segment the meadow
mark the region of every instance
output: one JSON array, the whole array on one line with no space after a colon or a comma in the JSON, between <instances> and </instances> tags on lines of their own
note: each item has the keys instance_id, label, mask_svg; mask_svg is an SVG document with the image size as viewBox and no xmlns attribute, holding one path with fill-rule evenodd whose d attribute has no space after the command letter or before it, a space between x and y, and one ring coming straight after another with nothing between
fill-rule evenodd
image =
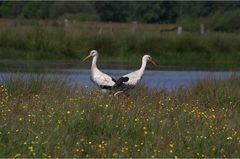
<instances>
[{"instance_id":1,"label":"meadow","mask_svg":"<svg viewBox=\"0 0 240 159\"><path fill-rule=\"evenodd\" d=\"M240 69L240 37L238 33L214 32L209 31L202 35L198 32L190 32L183 30L182 35L177 35L176 30L177 25L171 24L151 24L117 23L83 22L69 21L66 26L63 21L33 21L29 20L23 21L15 21L11 23L6 20L6 22L2 20L0 23L1 27L0 32L0 58L14 60L18 59L23 60L74 60L78 61L93 49L97 49L101 54L101 61L106 63L125 64L138 65L143 54L150 54L157 61L162 68L170 68L209 69Z\"/></svg>"},{"instance_id":2,"label":"meadow","mask_svg":"<svg viewBox=\"0 0 240 159\"><path fill-rule=\"evenodd\" d=\"M28 82L25 81L20 77L16 79L4 79L0 87L0 157L19 157L23 158L32 157L99 157L172 157L176 158L185 157L240 157L240 119L239 115L240 107L240 77L233 77L225 80L207 79L197 82L187 89L182 88L173 91L161 90L152 90L144 86L140 86L131 92L129 97L121 96L116 97L96 90L91 91L82 86L71 87L66 83L56 80L47 79L43 77L33 78Z\"/></svg>"}]
</instances>

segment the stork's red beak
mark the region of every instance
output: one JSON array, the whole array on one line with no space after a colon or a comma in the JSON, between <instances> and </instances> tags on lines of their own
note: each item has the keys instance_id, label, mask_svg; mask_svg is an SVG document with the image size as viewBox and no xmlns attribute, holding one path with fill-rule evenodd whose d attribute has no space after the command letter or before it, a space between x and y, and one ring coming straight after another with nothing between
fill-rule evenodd
<instances>
[{"instance_id":1,"label":"stork's red beak","mask_svg":"<svg viewBox=\"0 0 240 159\"><path fill-rule=\"evenodd\" d=\"M159 65L157 65L155 61L151 60L149 60L150 63L157 67L159 67Z\"/></svg>"},{"instance_id":2,"label":"stork's red beak","mask_svg":"<svg viewBox=\"0 0 240 159\"><path fill-rule=\"evenodd\" d=\"M83 62L87 60L87 59L91 57L91 55L89 55L85 57L81 62Z\"/></svg>"}]
</instances>

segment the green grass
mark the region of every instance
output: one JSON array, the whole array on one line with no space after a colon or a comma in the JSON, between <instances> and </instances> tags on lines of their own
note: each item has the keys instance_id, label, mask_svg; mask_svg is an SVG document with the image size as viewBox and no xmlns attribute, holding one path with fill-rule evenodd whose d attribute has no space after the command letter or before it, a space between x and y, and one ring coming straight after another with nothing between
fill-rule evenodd
<instances>
[{"instance_id":1,"label":"green grass","mask_svg":"<svg viewBox=\"0 0 240 159\"><path fill-rule=\"evenodd\" d=\"M43 77L33 78L27 83L20 77L16 79L4 79L0 89L0 157L94 157L185 157L239 157L240 136L239 97L240 81L239 77L232 77L226 80L220 80L208 79L198 82L188 89L181 89L170 92L163 90L150 90L145 87L136 88L128 98L122 97L116 97L96 91L90 91L83 87L70 87L65 83L55 80L50 80Z\"/></svg>"},{"instance_id":2,"label":"green grass","mask_svg":"<svg viewBox=\"0 0 240 159\"><path fill-rule=\"evenodd\" d=\"M86 27L84 23L85 27L81 26L74 26L66 28L59 26L30 26L2 27L0 30L0 58L5 59L38 60L78 60L84 57L91 49L96 49L100 52L102 62L122 64L139 64L143 55L146 54L150 54L159 64L163 68L178 68L229 69L240 69L240 49L239 45L240 41L240 36L237 34L215 32L217 33L206 33L205 35L201 35L198 33L189 33L185 32L181 36L177 36L175 32L165 33L159 31L156 24L156 26L150 26L155 29L151 29L144 25L139 24L139 28L135 33L131 33L128 28L124 29L114 25L112 33L109 28L103 28L103 32L99 35L99 26L96 24ZM123 26L128 24L122 24Z\"/></svg>"}]
</instances>

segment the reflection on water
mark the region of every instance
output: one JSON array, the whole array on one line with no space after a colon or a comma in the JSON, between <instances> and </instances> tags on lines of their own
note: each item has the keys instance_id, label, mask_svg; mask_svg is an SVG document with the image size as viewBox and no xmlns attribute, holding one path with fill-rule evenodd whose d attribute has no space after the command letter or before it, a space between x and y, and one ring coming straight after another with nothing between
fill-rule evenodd
<instances>
[{"instance_id":1,"label":"reflection on water","mask_svg":"<svg viewBox=\"0 0 240 159\"><path fill-rule=\"evenodd\" d=\"M213 78L222 79L230 77L233 75L233 72L227 71L174 71L170 71L146 70L141 83L149 87L154 88L161 88L172 89L182 87L187 87L197 81L201 79L208 78ZM31 72L0 72L0 83L3 78L7 78L12 77L12 78L19 77L27 79L31 77L39 76L43 76L48 78L59 79L70 83L71 84L78 84L83 85L89 87L94 87L93 83L90 80L90 69L75 69L69 68L71 69L50 69L46 72L37 72L39 73ZM128 73L133 70L106 70L101 70L117 79L123 75ZM235 72L234 75L240 75L240 72Z\"/></svg>"}]
</instances>

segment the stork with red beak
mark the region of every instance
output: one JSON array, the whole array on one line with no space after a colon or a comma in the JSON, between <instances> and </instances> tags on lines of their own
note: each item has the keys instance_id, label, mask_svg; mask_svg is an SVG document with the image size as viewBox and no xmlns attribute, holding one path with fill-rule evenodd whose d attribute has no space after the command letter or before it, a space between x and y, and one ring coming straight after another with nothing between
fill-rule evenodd
<instances>
[{"instance_id":1,"label":"stork with red beak","mask_svg":"<svg viewBox=\"0 0 240 159\"><path fill-rule=\"evenodd\" d=\"M98 51L96 50L92 50L87 57L86 57L81 61L83 62L92 57L93 59L92 58L91 70L91 74L90 79L96 84L104 91L111 90L112 86L114 86L116 82L116 80L108 75L102 72L98 69L96 64L98 56Z\"/></svg>"},{"instance_id":2,"label":"stork with red beak","mask_svg":"<svg viewBox=\"0 0 240 159\"><path fill-rule=\"evenodd\" d=\"M117 80L115 85L113 86L112 90L116 90L115 91L114 95L116 95L123 92L135 87L139 82L141 80L145 70L147 63L149 62L155 66L158 67L158 66L153 60L150 55L144 55L142 58L142 63L141 68L135 71L130 73L123 76Z\"/></svg>"}]
</instances>

